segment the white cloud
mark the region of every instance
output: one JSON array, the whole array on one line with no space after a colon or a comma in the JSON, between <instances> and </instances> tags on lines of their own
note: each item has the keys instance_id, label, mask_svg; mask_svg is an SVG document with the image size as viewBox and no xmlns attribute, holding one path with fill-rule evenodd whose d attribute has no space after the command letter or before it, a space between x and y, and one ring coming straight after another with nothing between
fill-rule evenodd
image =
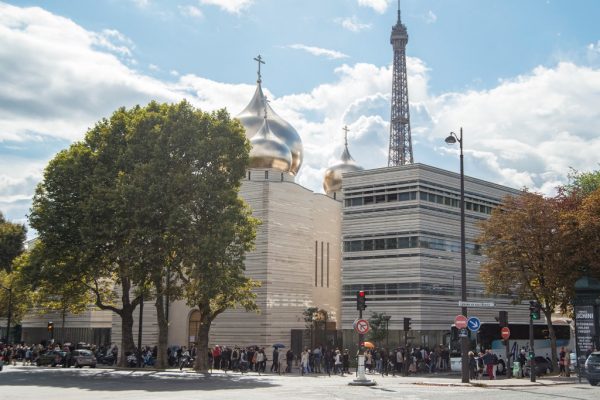
<instances>
[{"instance_id":1,"label":"white cloud","mask_svg":"<svg viewBox=\"0 0 600 400\"><path fill-rule=\"evenodd\" d=\"M358 0L358 4L361 6L369 7L381 14L385 13L389 4L390 4L391 0Z\"/></svg>"},{"instance_id":2,"label":"white cloud","mask_svg":"<svg viewBox=\"0 0 600 400\"><path fill-rule=\"evenodd\" d=\"M324 56L330 59L337 59L346 58L349 56L339 51L322 48L312 46L308 46L303 44L293 44L284 47L298 50L302 50L316 56Z\"/></svg>"},{"instance_id":3,"label":"white cloud","mask_svg":"<svg viewBox=\"0 0 600 400\"><path fill-rule=\"evenodd\" d=\"M248 8L253 4L254 0L200 0L200 3L206 5L213 5L218 7L227 12L235 14L240 14L244 10Z\"/></svg>"},{"instance_id":4,"label":"white cloud","mask_svg":"<svg viewBox=\"0 0 600 400\"><path fill-rule=\"evenodd\" d=\"M106 29L98 33L90 32L94 45L120 55L128 57L132 57L133 42L123 34L116 30Z\"/></svg>"},{"instance_id":5,"label":"white cloud","mask_svg":"<svg viewBox=\"0 0 600 400\"><path fill-rule=\"evenodd\" d=\"M201 9L195 6L191 5L179 5L178 8L179 12L183 15L187 17L198 18L202 18L203 14Z\"/></svg>"},{"instance_id":6,"label":"white cloud","mask_svg":"<svg viewBox=\"0 0 600 400\"><path fill-rule=\"evenodd\" d=\"M425 16L425 22L429 24L435 23L437 20L437 15L431 10L429 10Z\"/></svg>"},{"instance_id":7,"label":"white cloud","mask_svg":"<svg viewBox=\"0 0 600 400\"><path fill-rule=\"evenodd\" d=\"M339 24L344 28L352 32L359 32L365 30L370 29L372 25L360 22L356 16L341 18L335 18L335 22Z\"/></svg>"},{"instance_id":8,"label":"white cloud","mask_svg":"<svg viewBox=\"0 0 600 400\"><path fill-rule=\"evenodd\" d=\"M600 70L564 62L551 68L537 68L530 73L503 81L490 90L458 92L432 95L428 88L429 70L422 60L410 57L407 61L413 142L415 162L433 159L434 165L456 165L456 148L445 146L443 139L448 132L464 126L465 144L465 172L469 175L514 187L526 186L549 193L558 182L565 182L570 166L582 171L596 169L600 145ZM146 104L149 100L176 101L185 98L205 110L227 107L233 115L242 110L254 92L254 84L228 84L189 74L181 76L175 71L171 71L176 83L161 81L136 71L123 62L120 45L133 50L133 44L115 31L89 32L69 20L37 8L20 8L0 3L0 82L0 145L6 151L8 141L33 149L44 147L37 137L60 137L65 143L82 138L87 128L119 107ZM343 145L342 126L349 125L350 152L358 163L368 168L386 166L389 129L389 104L392 74L391 67L358 63L335 68L335 80L317 86L308 92L290 94L277 98L265 87L274 109L297 129L303 140L306 157L297 182L319 192L324 170L338 159ZM0 209L12 217L26 214L35 183L39 180L48 155L34 159L4 155L0 160Z\"/></svg>"},{"instance_id":9,"label":"white cloud","mask_svg":"<svg viewBox=\"0 0 600 400\"><path fill-rule=\"evenodd\" d=\"M134 4L140 8L145 8L150 4L150 0L131 0Z\"/></svg>"},{"instance_id":10,"label":"white cloud","mask_svg":"<svg viewBox=\"0 0 600 400\"><path fill-rule=\"evenodd\" d=\"M596 106L600 101L600 70L563 62L552 68L538 67L529 74L501 82L497 87L490 90L446 94L426 101L434 123L430 131L423 134L432 143L438 143L440 133L458 129L459 124L464 126L466 154L472 158L473 170L487 179L511 186L526 186L541 190L548 190L547 181L565 181L570 166L582 170L597 169L597 156L600 152L600 110Z\"/></svg>"}]
</instances>

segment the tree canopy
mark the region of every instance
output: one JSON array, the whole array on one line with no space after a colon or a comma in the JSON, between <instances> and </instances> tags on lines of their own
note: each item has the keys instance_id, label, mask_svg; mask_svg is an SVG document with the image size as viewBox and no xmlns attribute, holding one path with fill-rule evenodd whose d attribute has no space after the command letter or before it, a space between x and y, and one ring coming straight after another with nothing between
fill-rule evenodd
<instances>
[{"instance_id":1,"label":"tree canopy","mask_svg":"<svg viewBox=\"0 0 600 400\"><path fill-rule=\"evenodd\" d=\"M0 211L0 269L10 272L12 268L12 262L24 251L24 244L26 237L26 229L24 225L10 222L6 220Z\"/></svg>"},{"instance_id":2,"label":"tree canopy","mask_svg":"<svg viewBox=\"0 0 600 400\"><path fill-rule=\"evenodd\" d=\"M47 285L50 275L62 286L83 287L92 293L96 307L118 313L123 323L122 353L133 350L132 313L142 300L154 299L159 319L159 354L166 354L167 328L165 299L186 296L189 304L205 312L210 321L223 310L240 304L249 309L255 308L251 289L257 285L243 276L243 254L252 247L256 222L238 194L248 159L249 144L238 121L232 120L225 110L205 114L184 101L177 104L160 104L153 101L145 107L120 108L108 119L103 119L87 132L84 140L59 153L46 168L43 181L36 189L30 223L39 232L39 255L30 267Z\"/></svg>"}]
</instances>

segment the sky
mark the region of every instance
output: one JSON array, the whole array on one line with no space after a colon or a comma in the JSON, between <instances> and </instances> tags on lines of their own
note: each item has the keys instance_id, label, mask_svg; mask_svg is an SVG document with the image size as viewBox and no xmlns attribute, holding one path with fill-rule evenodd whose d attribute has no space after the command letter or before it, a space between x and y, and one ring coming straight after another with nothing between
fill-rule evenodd
<instances>
[{"instance_id":1,"label":"sky","mask_svg":"<svg viewBox=\"0 0 600 400\"><path fill-rule=\"evenodd\" d=\"M275 111L297 129L304 144L304 162L295 182L321 193L325 169L337 162L343 150L343 125L349 126L348 138L351 155L364 168L387 167L392 66L391 28L397 21L397 0L28 0L0 2L0 210L10 221L26 223L32 196L47 164L57 152L82 139L89 128L121 106L145 105L152 100L176 103L184 98L205 111L227 108L234 117L247 105L255 89L257 65L253 58L260 54L266 62L261 71L264 89ZM600 143L600 0L401 0L401 17L408 30L407 66L414 161L459 172L458 149L443 142L449 132L464 129L465 174L518 189L525 187L552 196L557 186L568 182L569 172L598 170Z\"/></svg>"}]
</instances>

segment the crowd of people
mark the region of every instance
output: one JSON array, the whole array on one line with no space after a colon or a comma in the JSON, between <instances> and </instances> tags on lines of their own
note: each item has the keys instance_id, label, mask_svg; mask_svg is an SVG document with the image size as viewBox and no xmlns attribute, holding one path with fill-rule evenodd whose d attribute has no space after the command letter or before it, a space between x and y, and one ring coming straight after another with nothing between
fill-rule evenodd
<instances>
[{"instance_id":1,"label":"crowd of people","mask_svg":"<svg viewBox=\"0 0 600 400\"><path fill-rule=\"evenodd\" d=\"M350 374L350 364L356 364L357 355L351 355L348 349L332 348L320 345L313 349L306 347L300 354L296 354L290 349L285 349L280 346L275 346L268 351L263 347L254 346L245 348L237 346L230 347L217 345L209 351L209 364L213 369L238 371L242 372L253 371L260 373L265 372L269 366L269 372L281 374L291 373L296 369L301 375L316 374ZM408 362L405 373L429 373L449 370L449 351L443 346L436 346L433 350L423 347L411 348L406 358ZM365 350L365 368L367 373L390 374L402 373L405 361L405 348L387 349L385 347Z\"/></svg>"}]
</instances>

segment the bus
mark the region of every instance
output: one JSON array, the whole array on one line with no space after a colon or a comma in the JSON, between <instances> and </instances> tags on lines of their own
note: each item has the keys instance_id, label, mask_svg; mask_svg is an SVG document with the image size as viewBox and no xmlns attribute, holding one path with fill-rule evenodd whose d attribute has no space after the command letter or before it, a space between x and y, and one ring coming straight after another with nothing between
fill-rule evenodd
<instances>
[{"instance_id":1,"label":"bus","mask_svg":"<svg viewBox=\"0 0 600 400\"><path fill-rule=\"evenodd\" d=\"M521 350L528 353L530 349L529 342L529 324L509 323L510 334L509 343L509 362L506 364L506 348L505 343L501 336L501 328L497 322L492 323L484 322L476 334L469 331L469 349L477 352L489 349L499 357L498 373L502 374L505 370L514 361ZM549 331L547 324L534 324L534 349L536 357L540 356L551 360L551 348ZM556 335L557 357L561 347L567 348L567 354L575 351L575 344L570 325L562 323L553 324ZM452 324L450 342L451 366L452 370L460 370L460 360L461 356L459 330Z\"/></svg>"}]
</instances>

